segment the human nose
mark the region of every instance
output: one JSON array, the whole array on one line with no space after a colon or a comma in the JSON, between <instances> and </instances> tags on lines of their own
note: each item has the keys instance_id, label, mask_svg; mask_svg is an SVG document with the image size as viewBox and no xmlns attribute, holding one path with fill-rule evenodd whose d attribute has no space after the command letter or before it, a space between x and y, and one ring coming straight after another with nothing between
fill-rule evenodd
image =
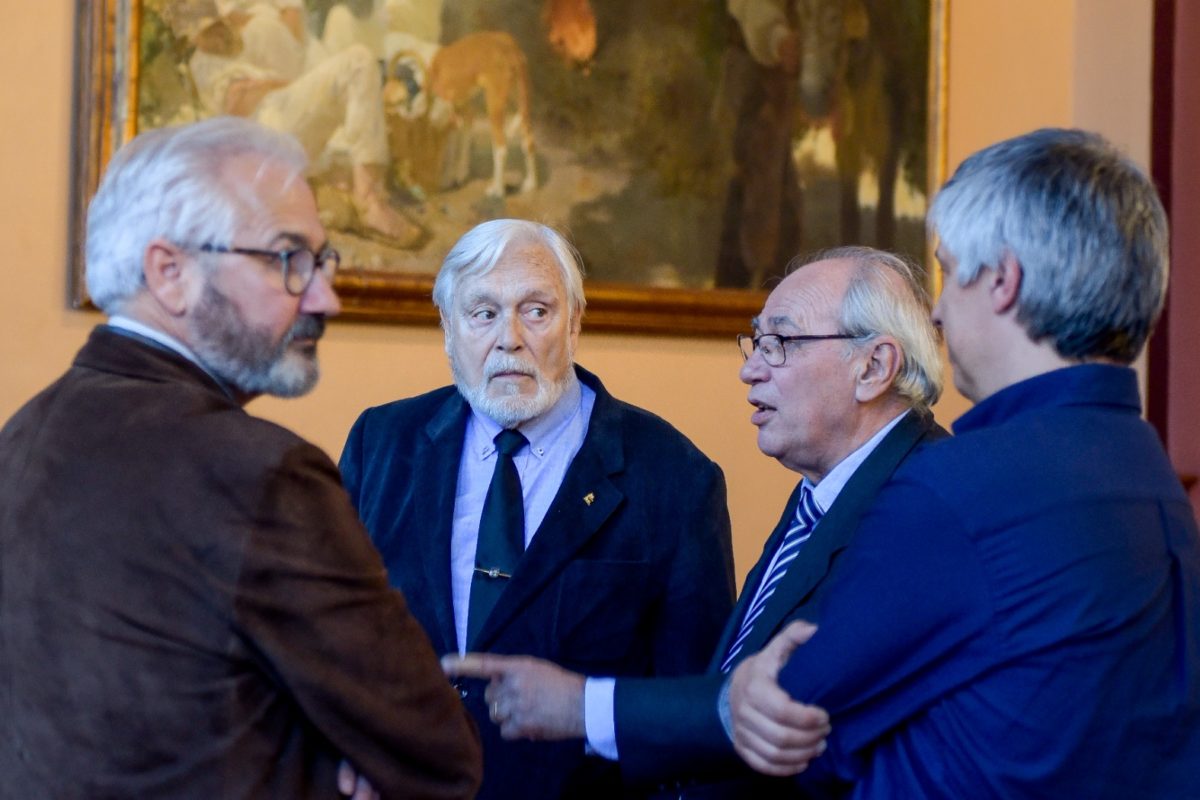
<instances>
[{"instance_id":1,"label":"human nose","mask_svg":"<svg viewBox=\"0 0 1200 800\"><path fill-rule=\"evenodd\" d=\"M751 385L768 380L770 370L759 350L755 348L749 357L745 359L739 372L739 379L747 385Z\"/></svg>"},{"instance_id":2,"label":"human nose","mask_svg":"<svg viewBox=\"0 0 1200 800\"><path fill-rule=\"evenodd\" d=\"M505 351L519 350L523 344L520 315L513 313L507 313L502 315L499 321L496 343L496 348Z\"/></svg>"},{"instance_id":3,"label":"human nose","mask_svg":"<svg viewBox=\"0 0 1200 800\"><path fill-rule=\"evenodd\" d=\"M305 291L301 296L300 310L302 313L319 314L329 317L337 315L341 309L340 301L329 279L322 270L317 270Z\"/></svg>"}]
</instances>

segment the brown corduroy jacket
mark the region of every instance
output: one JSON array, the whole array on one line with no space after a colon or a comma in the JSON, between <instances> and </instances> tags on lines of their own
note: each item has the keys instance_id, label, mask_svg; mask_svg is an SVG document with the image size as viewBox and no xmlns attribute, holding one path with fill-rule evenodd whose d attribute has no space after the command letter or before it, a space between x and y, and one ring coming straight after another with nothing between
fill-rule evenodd
<instances>
[{"instance_id":1,"label":"brown corduroy jacket","mask_svg":"<svg viewBox=\"0 0 1200 800\"><path fill-rule=\"evenodd\" d=\"M428 639L387 576L342 487L335 466L319 449L277 425L250 416L201 370L173 352L105 326L96 329L66 374L22 408L0 432L0 797L147 798L336 797L335 776L339 759L347 758L387 797L471 797L482 771L477 733L454 690L442 674Z\"/></svg>"}]
</instances>

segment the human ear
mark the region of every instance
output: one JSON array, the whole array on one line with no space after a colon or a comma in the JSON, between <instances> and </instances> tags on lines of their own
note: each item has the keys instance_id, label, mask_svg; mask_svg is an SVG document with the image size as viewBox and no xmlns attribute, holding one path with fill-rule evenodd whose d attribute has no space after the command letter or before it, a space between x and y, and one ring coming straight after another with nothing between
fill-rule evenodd
<instances>
[{"instance_id":1,"label":"human ear","mask_svg":"<svg viewBox=\"0 0 1200 800\"><path fill-rule=\"evenodd\" d=\"M866 357L859 364L855 385L855 398L860 402L869 402L885 394L891 390L901 365L902 351L898 342L890 336L878 336L867 345Z\"/></svg>"},{"instance_id":2,"label":"human ear","mask_svg":"<svg viewBox=\"0 0 1200 800\"><path fill-rule=\"evenodd\" d=\"M143 256L143 277L149 294L164 311L172 316L182 316L187 310L192 289L192 271L184 261L185 254L177 246L163 239L154 239L147 247Z\"/></svg>"},{"instance_id":3,"label":"human ear","mask_svg":"<svg viewBox=\"0 0 1200 800\"><path fill-rule=\"evenodd\" d=\"M1006 251L988 277L989 281L989 292L992 302L993 311L1000 314L1006 313L1015 306L1019 296L1021 283L1023 279L1023 269L1014 255Z\"/></svg>"},{"instance_id":4,"label":"human ear","mask_svg":"<svg viewBox=\"0 0 1200 800\"><path fill-rule=\"evenodd\" d=\"M452 355L453 339L454 334L451 320L448 319L444 311L439 310L439 316L440 326L443 331L443 341L444 349L447 355Z\"/></svg>"},{"instance_id":5,"label":"human ear","mask_svg":"<svg viewBox=\"0 0 1200 800\"><path fill-rule=\"evenodd\" d=\"M573 358L578 344L578 340L581 329L581 320L582 314L578 312L573 313L569 322L568 340L569 352L573 360Z\"/></svg>"}]
</instances>

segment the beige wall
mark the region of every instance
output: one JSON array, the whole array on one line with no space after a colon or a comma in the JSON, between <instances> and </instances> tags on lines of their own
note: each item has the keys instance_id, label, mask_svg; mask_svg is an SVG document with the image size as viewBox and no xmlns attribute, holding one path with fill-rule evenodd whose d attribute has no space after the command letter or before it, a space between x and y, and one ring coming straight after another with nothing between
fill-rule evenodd
<instances>
[{"instance_id":1,"label":"beige wall","mask_svg":"<svg viewBox=\"0 0 1200 800\"><path fill-rule=\"evenodd\" d=\"M1144 163L1148 149L1150 3L1143 0L953 0L950 25L949 163L951 167L977 147L1034 127L1075 124L1099 128ZM9 301L0 322L0 421L61 372L100 315L67 310L65 277L74 3L67 0L3 0L10 33L0 55L0 119L5 121L0 137L0 241L5 251L0 272ZM740 361L732 341L668 339L584 333L578 360L601 375L615 395L655 411L675 424L724 467L729 482L739 575L752 564L797 476L757 454L743 386L735 378ZM259 400L250 409L296 429L336 456L348 429L360 408L444 384L449 378L436 329L380 326L334 324L323 347L324 380L311 396L296 401ZM946 424L967 407L963 399L951 395L938 408L938 417Z\"/></svg>"}]
</instances>

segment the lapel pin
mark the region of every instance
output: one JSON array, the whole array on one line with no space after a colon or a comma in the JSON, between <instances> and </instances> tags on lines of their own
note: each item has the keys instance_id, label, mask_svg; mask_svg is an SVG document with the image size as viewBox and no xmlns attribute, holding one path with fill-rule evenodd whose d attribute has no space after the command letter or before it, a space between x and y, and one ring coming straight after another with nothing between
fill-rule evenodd
<instances>
[{"instance_id":1,"label":"lapel pin","mask_svg":"<svg viewBox=\"0 0 1200 800\"><path fill-rule=\"evenodd\" d=\"M595 498L595 494L590 492L583 497L583 502L584 501L586 505L590 506L594 502Z\"/></svg>"}]
</instances>

